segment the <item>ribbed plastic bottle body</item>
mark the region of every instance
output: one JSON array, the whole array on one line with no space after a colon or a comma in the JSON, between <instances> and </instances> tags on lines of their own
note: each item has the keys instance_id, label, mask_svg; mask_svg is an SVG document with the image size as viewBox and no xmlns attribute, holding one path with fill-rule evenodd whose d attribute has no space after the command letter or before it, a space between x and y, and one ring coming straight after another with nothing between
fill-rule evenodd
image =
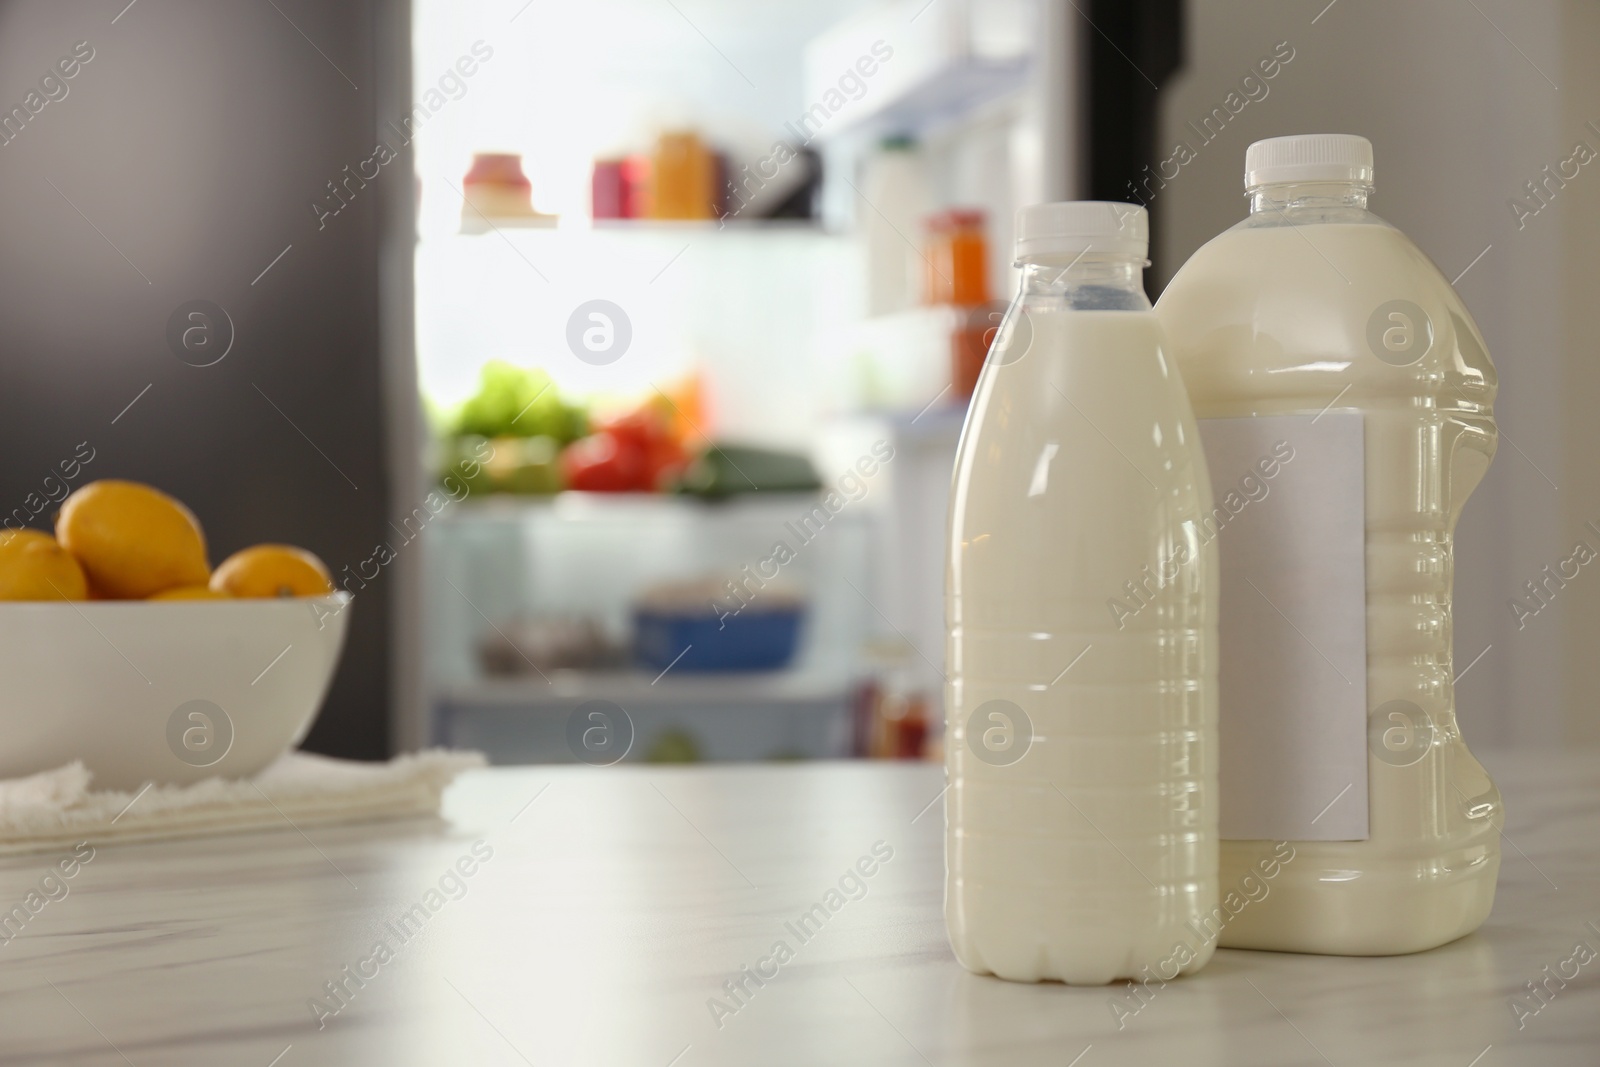
<instances>
[{"instance_id":1,"label":"ribbed plastic bottle body","mask_svg":"<svg viewBox=\"0 0 1600 1067\"><path fill-rule=\"evenodd\" d=\"M1329 409L1363 413L1365 468L1369 841L1291 843L1296 855L1274 882L1271 895L1229 923L1222 946L1361 955L1418 951L1458 938L1480 925L1491 907L1499 859L1500 798L1488 776L1463 743L1454 715L1451 603L1453 533L1464 500L1479 482L1495 450L1494 371L1471 317L1443 275L1407 237L1365 210L1365 188L1280 188L1248 219L1201 248L1170 283L1157 309L1199 418L1318 414ZM1272 844L1229 840L1222 843L1221 878L1228 885Z\"/></svg>"},{"instance_id":2,"label":"ribbed plastic bottle body","mask_svg":"<svg viewBox=\"0 0 1600 1067\"><path fill-rule=\"evenodd\" d=\"M1215 947L1204 926L1216 905L1216 571L1213 546L1202 542L1197 521L1211 509L1210 488L1190 406L1141 290L1086 299L1072 278L1038 275L1031 266L979 381L960 446L953 482L947 577L947 928L957 956L968 969L1012 979L1098 984L1125 977L1170 978L1202 967ZM1132 614L1112 604L1145 604Z\"/></svg>"}]
</instances>

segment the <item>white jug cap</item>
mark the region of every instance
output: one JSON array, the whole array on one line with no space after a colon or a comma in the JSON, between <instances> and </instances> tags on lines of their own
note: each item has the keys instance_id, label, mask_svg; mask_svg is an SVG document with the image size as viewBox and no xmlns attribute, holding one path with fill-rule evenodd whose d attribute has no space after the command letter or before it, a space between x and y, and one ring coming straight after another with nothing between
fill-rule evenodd
<instances>
[{"instance_id":1,"label":"white jug cap","mask_svg":"<svg viewBox=\"0 0 1600 1067\"><path fill-rule=\"evenodd\" d=\"M1343 134L1313 134L1277 137L1258 141L1248 147L1245 158L1245 185L1247 189L1270 183L1323 181L1373 183L1373 154L1371 142L1362 136Z\"/></svg>"},{"instance_id":2,"label":"white jug cap","mask_svg":"<svg viewBox=\"0 0 1600 1067\"><path fill-rule=\"evenodd\" d=\"M1018 211L1016 222L1016 256L1019 261L1046 255L1075 255L1092 252L1132 256L1144 261L1148 248L1148 215L1143 207L1119 202L1076 201L1034 204Z\"/></svg>"}]
</instances>

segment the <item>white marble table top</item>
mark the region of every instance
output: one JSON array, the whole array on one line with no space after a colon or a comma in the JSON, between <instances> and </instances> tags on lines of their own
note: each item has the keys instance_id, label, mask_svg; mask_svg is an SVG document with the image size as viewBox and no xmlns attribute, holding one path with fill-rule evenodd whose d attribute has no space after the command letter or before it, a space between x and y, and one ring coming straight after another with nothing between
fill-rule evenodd
<instances>
[{"instance_id":1,"label":"white marble table top","mask_svg":"<svg viewBox=\"0 0 1600 1067\"><path fill-rule=\"evenodd\" d=\"M1481 932L1435 951L1396 959L1346 959L1220 950L1206 971L1163 988L1119 1030L1110 1002L1125 990L1015 985L965 973L951 957L942 926L941 769L932 766L848 763L696 768L521 768L471 772L447 796L447 823L394 823L99 849L68 877L44 854L0 862L0 911L21 904L27 917L0 935L0 1064L305 1066L310 1065L800 1065L1093 1067L1174 1064L1490 1067L1600 1064L1600 960L1591 961L1519 1024L1511 1000L1570 959L1580 940L1600 949L1600 752L1487 754L1508 803L1507 842L1495 912ZM872 872L809 937L790 927L865 856ZM758 966L770 977L735 1001L723 984Z\"/></svg>"}]
</instances>

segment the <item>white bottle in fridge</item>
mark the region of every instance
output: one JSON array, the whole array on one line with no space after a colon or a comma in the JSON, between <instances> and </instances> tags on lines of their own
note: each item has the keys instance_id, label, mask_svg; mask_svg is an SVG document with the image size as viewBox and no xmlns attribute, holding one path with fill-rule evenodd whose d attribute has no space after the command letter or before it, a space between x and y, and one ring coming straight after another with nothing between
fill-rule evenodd
<instances>
[{"instance_id":1,"label":"white bottle in fridge","mask_svg":"<svg viewBox=\"0 0 1600 1067\"><path fill-rule=\"evenodd\" d=\"M1018 215L1019 289L982 370L960 442L952 489L947 578L947 930L957 957L967 969L1015 980L1101 984L1120 978L1163 981L1204 966L1215 946L1204 920L1217 907L1214 733L1217 604L1214 551L1199 538L1198 521L1211 507L1211 489L1189 402L1140 282L1147 252L1147 216L1141 207L1109 203L1055 203L1024 208ZM1132 590L1157 589L1136 612L1121 608Z\"/></svg>"},{"instance_id":2,"label":"white bottle in fridge","mask_svg":"<svg viewBox=\"0 0 1600 1067\"><path fill-rule=\"evenodd\" d=\"M1303 768L1276 787L1290 792L1343 748L1355 768L1323 783L1327 796L1348 780L1351 792L1294 832L1264 831L1259 810L1251 836L1288 838L1291 854L1265 895L1228 924L1219 942L1226 947L1357 955L1408 953L1442 944L1477 929L1491 909L1499 863L1500 796L1463 741L1454 715L1451 607L1453 531L1463 503L1480 481L1495 450L1495 373L1471 316L1444 276L1406 235L1366 210L1373 175L1371 143L1350 135L1309 135L1257 141L1245 154L1250 216L1200 248L1168 285L1157 308L1210 448L1214 426L1227 422L1235 434L1271 421L1256 447L1281 436L1293 448L1338 419L1351 426L1348 479L1320 478L1315 497L1355 517L1345 539L1310 530L1281 562L1270 614L1234 575L1256 564L1230 555L1230 531L1219 536L1223 583L1221 878L1225 886L1242 877L1272 841L1235 839L1233 797L1260 764ZM1337 677L1280 620L1305 628L1331 609L1330 597L1307 594L1335 555L1350 560L1354 603L1346 634L1315 638L1331 662L1340 636L1352 638L1351 666ZM1279 679L1271 706L1251 707L1266 685L1262 673L1238 667L1263 640L1262 618L1310 665L1301 675ZM1234 738L1258 741L1294 718L1307 730L1341 730L1337 743L1235 752ZM1292 526L1291 496L1250 504L1253 521ZM1337 835L1321 833L1350 800L1366 804L1365 816ZM1309 710L1331 693L1347 706L1335 724ZM1268 808L1287 813L1298 799L1286 794ZM1258 571L1252 580L1265 592L1276 576ZM1326 798L1318 794L1301 810L1314 812ZM1219 487L1231 476L1213 462ZM1245 615L1259 608L1255 629Z\"/></svg>"},{"instance_id":3,"label":"white bottle in fridge","mask_svg":"<svg viewBox=\"0 0 1600 1067\"><path fill-rule=\"evenodd\" d=\"M857 206L866 241L869 316L891 315L914 307L922 301L920 287L926 266L920 253L924 218L935 206L925 172L923 156L914 139L906 136L884 138L868 159L862 183L862 197Z\"/></svg>"}]
</instances>

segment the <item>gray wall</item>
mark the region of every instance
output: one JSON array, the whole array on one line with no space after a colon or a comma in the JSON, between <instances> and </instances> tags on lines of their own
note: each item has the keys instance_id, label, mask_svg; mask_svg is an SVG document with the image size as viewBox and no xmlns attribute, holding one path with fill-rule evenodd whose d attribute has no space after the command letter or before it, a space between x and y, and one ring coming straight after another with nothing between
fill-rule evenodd
<instances>
[{"instance_id":1,"label":"gray wall","mask_svg":"<svg viewBox=\"0 0 1600 1067\"><path fill-rule=\"evenodd\" d=\"M116 476L150 482L188 502L206 526L214 561L251 542L285 541L309 547L336 569L366 558L385 533L389 496L379 312L380 223L411 198L410 155L389 166L320 231L309 204L344 167L371 156L380 105L404 79L403 49L374 47L390 8L379 0L241 2L150 0L63 4L44 0L0 2L0 109L22 106L43 75L84 40L94 55L0 152L0 458L0 500L9 511L85 440L96 455L77 481ZM343 665L309 747L346 755L377 758L388 753L388 584L381 578L358 598ZM177 359L166 338L169 314L195 298L213 301L231 316L236 338L222 362L199 368Z\"/></svg>"},{"instance_id":2,"label":"gray wall","mask_svg":"<svg viewBox=\"0 0 1600 1067\"><path fill-rule=\"evenodd\" d=\"M1376 156L1375 211L1405 230L1452 279L1489 248L1457 286L1482 329L1499 372L1501 449L1458 527L1454 652L1458 671L1489 649L1457 686L1460 719L1471 742L1551 743L1597 734L1589 670L1600 629L1600 574L1584 573L1522 629L1507 603L1546 565L1569 556L1583 521L1600 518L1600 480L1593 461L1600 436L1592 410L1600 384L1587 314L1600 280L1595 208L1600 192L1600 162L1592 163L1551 205L1520 229L1507 203L1543 166L1568 157L1577 138L1600 150L1600 135L1582 128L1600 109L1592 52L1600 36L1595 5L1569 0L1385 3L1380 0L1314 0L1269 5L1238 0L1191 0L1187 65L1165 100L1162 143L1195 139L1183 124L1201 119L1280 41L1290 41L1296 56L1270 83L1267 97L1248 104L1157 197L1166 214L1162 261L1175 269L1197 246L1245 214L1241 176L1244 149L1256 138L1300 132L1355 132L1373 140Z\"/></svg>"}]
</instances>

